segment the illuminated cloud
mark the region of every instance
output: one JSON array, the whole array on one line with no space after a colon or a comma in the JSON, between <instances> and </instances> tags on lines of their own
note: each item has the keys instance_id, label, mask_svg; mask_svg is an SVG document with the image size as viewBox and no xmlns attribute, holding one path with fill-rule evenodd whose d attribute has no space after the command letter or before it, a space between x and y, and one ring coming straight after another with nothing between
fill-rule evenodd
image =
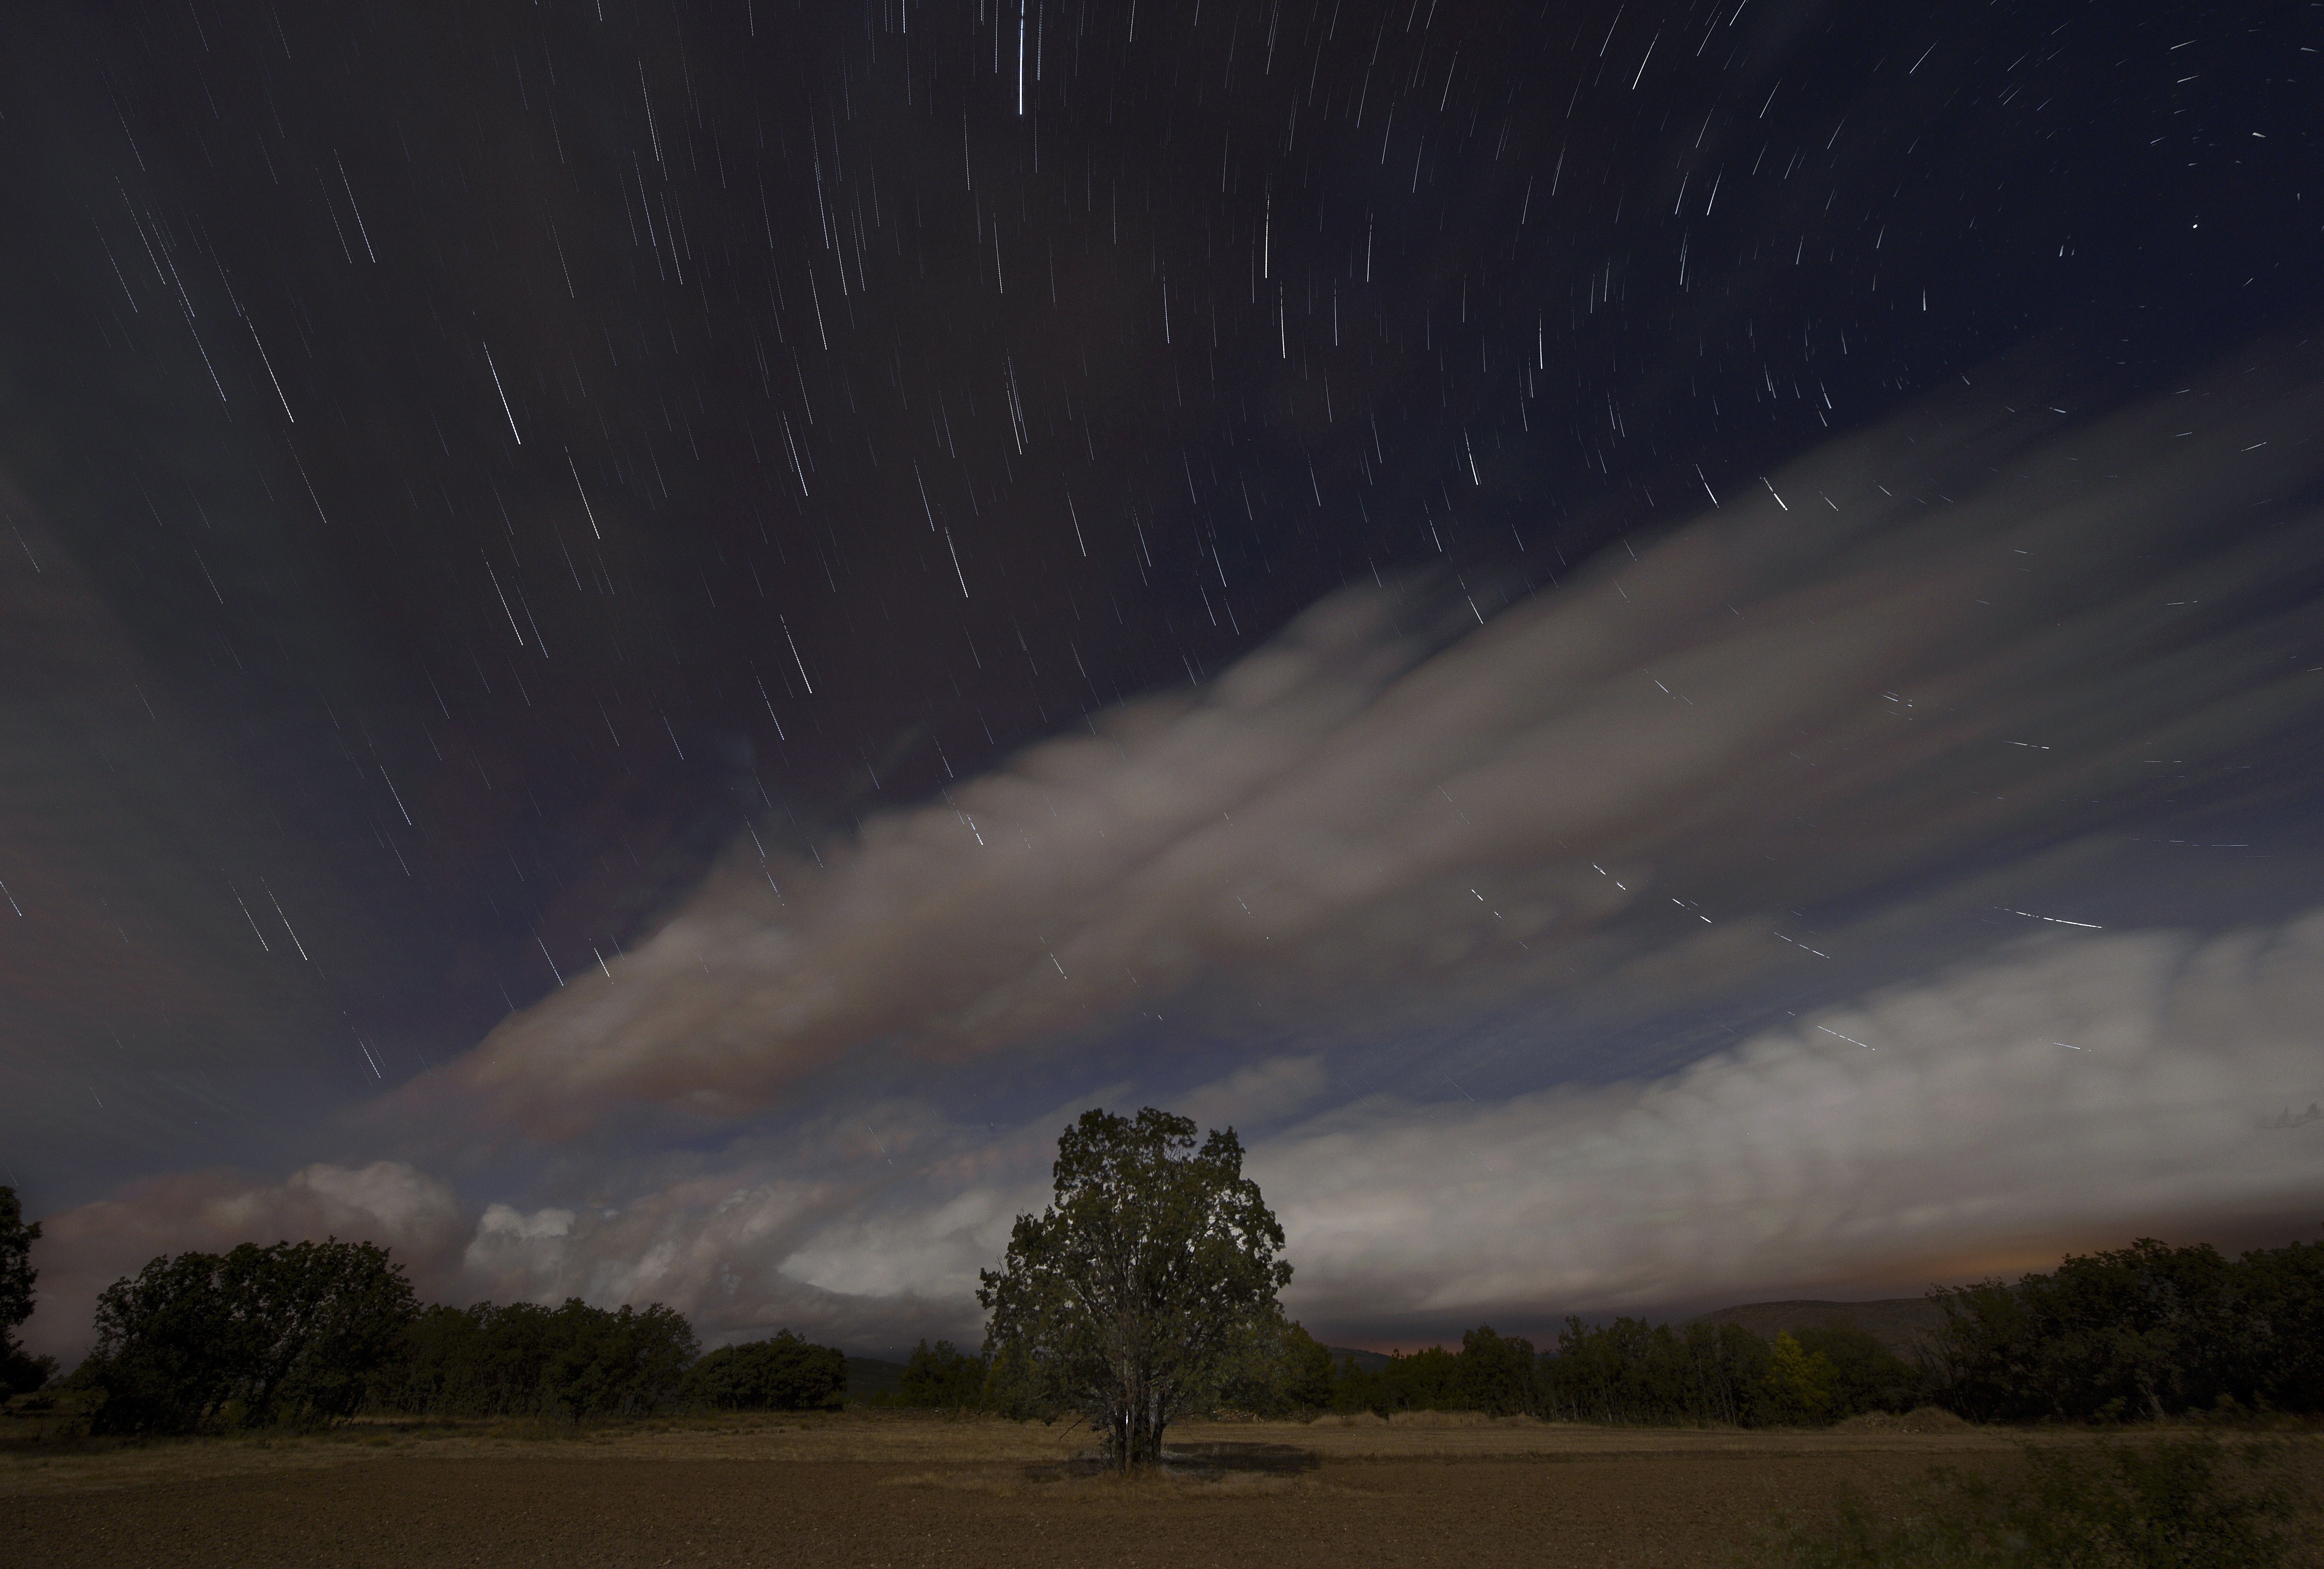
<instances>
[{"instance_id":1,"label":"illuminated cloud","mask_svg":"<svg viewBox=\"0 0 2324 1569\"><path fill-rule=\"evenodd\" d=\"M1683 1066L1589 1081L1549 1046L1516 1096L1434 1103L1350 1091L1333 1074L1342 1040L1397 1018L1594 988L1683 1007L1766 973L1790 906L1812 899L1926 899L1970 857L2002 876L2033 852L2153 819L2156 758L2182 771L2312 724L2318 692L2278 603L2233 595L2313 563L2319 532L2289 526L2206 556L2182 549L2224 514L2292 493L2312 475L2319 398L2251 374L2188 403L2049 434L1983 394L1815 454L1660 539L1488 617L1459 588L1358 591L1324 604L1204 691L1133 702L926 805L877 817L807 865L742 843L649 939L524 1013L385 1109L369 1129L416 1160L450 1129L526 1132L553 1174L468 1206L412 1165L312 1166L281 1185L190 1175L51 1218L34 1343L68 1344L103 1284L163 1250L332 1232L392 1241L433 1297L670 1302L716 1341L788 1325L862 1347L933 1332L973 1336L973 1277L1043 1192L1056 1129L1083 1104L1170 1103L1240 1128L1292 1240L1294 1310L1340 1334L1388 1322L1438 1324L1952 1276L2150 1232L2278 1219L2313 1201L2324 1124L2260 1128L2319 1097L2311 1022L2324 1012L2324 915L2208 935L2181 921L2107 930L2006 918L2036 937L1941 965L1891 945L1876 978L1824 989L1856 998ZM867 1114L835 1063L1021 1066L1224 979L1305 1020L1290 1045L1135 1061L1093 1054L1070 1105L1018 1106L997 1131L894 1088ZM734 1121L725 1154L612 1154L602 1123L640 1103Z\"/></svg>"},{"instance_id":2,"label":"illuminated cloud","mask_svg":"<svg viewBox=\"0 0 2324 1569\"><path fill-rule=\"evenodd\" d=\"M2061 1250L2305 1214L2324 1178L2324 1128L2261 1128L2324 1088L2312 1024L2324 1011L2324 912L2283 926L2202 939L2175 932L2038 938L1935 977L1887 988L1651 1081L1523 1095L1497 1105L1368 1101L1340 1108L1264 1144L1255 1166L1297 1247L1296 1306L1329 1322L1538 1320L1545 1309L1622 1307L1943 1279L2052 1262Z\"/></svg>"},{"instance_id":3,"label":"illuminated cloud","mask_svg":"<svg viewBox=\"0 0 2324 1569\"><path fill-rule=\"evenodd\" d=\"M2265 1127L2324 1093L2312 1033L2324 1011L2324 911L2280 927L2202 938L2170 931L2038 937L1933 977L1888 987L1658 1078L1527 1094L1493 1104L1365 1098L1254 1140L1249 1167L1279 1212L1297 1271L1287 1306L1326 1334L1360 1334L1375 1325L1539 1324L1554 1314L1921 1283L2044 1264L2063 1250L2304 1214L2324 1177L2324 1124ZM445 1186L403 1167L311 1168L275 1188L189 1178L53 1218L34 1343L74 1350L94 1290L152 1251L331 1232L394 1242L440 1297L670 1303L713 1343L788 1326L856 1348L892 1347L929 1333L976 1338L975 1270L998 1260L1015 1214L1041 1205L1059 1112L996 1137L923 1116L901 1163L844 1161L820 1139L786 1160L674 1183L613 1207L488 1205L471 1227ZM1313 1060L1282 1059L1250 1067L1184 1100L1223 1122L1306 1097Z\"/></svg>"},{"instance_id":4,"label":"illuminated cloud","mask_svg":"<svg viewBox=\"0 0 2324 1569\"><path fill-rule=\"evenodd\" d=\"M1349 1000L1516 988L1619 962L1702 986L1762 964L1774 909L1943 870L2010 835L2089 832L2093 797L2135 798L2153 747L2209 749L2285 728L2313 707L2265 611L2157 638L2172 607L2279 573L2315 550L2292 532L2167 570L2213 520L2291 489L2315 468L2316 390L2281 391L2254 374L2198 397L2071 429L1979 391L1814 453L1678 528L1486 619L1469 587L1350 591L1316 607L1204 690L1131 702L924 805L880 816L806 863L744 839L651 937L514 1018L413 1098L559 1139L623 1103L664 1103L720 1118L761 1112L810 1071L868 1053L944 1062L1024 1051L1157 1008L1191 980L1240 974L1289 995ZM2193 406L2205 426L2192 439L2167 439Z\"/></svg>"},{"instance_id":5,"label":"illuminated cloud","mask_svg":"<svg viewBox=\"0 0 2324 1569\"><path fill-rule=\"evenodd\" d=\"M158 1255L192 1251L224 1251L243 1242L316 1240L370 1241L392 1250L423 1292L454 1289L460 1251L472 1224L451 1186L401 1161L383 1160L353 1168L322 1162L306 1167L280 1183L258 1181L224 1169L180 1174L134 1185L115 1197L47 1217L36 1252L38 1302L23 1333L32 1350L77 1357L88 1344L90 1315L97 1294Z\"/></svg>"}]
</instances>

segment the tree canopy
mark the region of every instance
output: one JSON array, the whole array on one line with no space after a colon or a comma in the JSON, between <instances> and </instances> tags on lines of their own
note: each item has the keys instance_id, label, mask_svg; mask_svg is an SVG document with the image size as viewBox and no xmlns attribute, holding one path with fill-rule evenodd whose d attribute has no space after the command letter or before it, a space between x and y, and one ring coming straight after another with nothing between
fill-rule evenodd
<instances>
[{"instance_id":1,"label":"tree canopy","mask_svg":"<svg viewBox=\"0 0 2324 1569\"><path fill-rule=\"evenodd\" d=\"M381 1372L375 1403L391 1409L450 1415L557 1417L570 1419L649 1414L676 1398L699 1344L685 1316L660 1304L606 1310L570 1297L561 1305L480 1302L466 1308L430 1306L410 1324L397 1363Z\"/></svg>"},{"instance_id":2,"label":"tree canopy","mask_svg":"<svg viewBox=\"0 0 2324 1569\"><path fill-rule=\"evenodd\" d=\"M1281 1227L1242 1168L1242 1149L1232 1130L1213 1131L1196 1149L1194 1121L1148 1107L1131 1119L1093 1109L1063 1132L1054 1169L1055 1202L1042 1215L1018 1217L1001 1270L981 1272L980 1303L989 1311L988 1347L998 1361L1020 1368L1048 1399L1083 1413L1104 1439L1110 1458L1123 1469L1160 1458L1163 1431L1172 1417L1213 1392L1250 1343L1283 1333L1277 1293L1291 1277Z\"/></svg>"},{"instance_id":3,"label":"tree canopy","mask_svg":"<svg viewBox=\"0 0 2324 1569\"><path fill-rule=\"evenodd\" d=\"M103 1395L92 1418L96 1431L184 1432L207 1424L335 1417L353 1413L365 1399L373 1373L396 1358L415 1309L411 1288L385 1249L333 1240L258 1246L246 1242L222 1255L197 1251L154 1259L134 1278L119 1280L98 1297L96 1347L74 1381Z\"/></svg>"},{"instance_id":4,"label":"tree canopy","mask_svg":"<svg viewBox=\"0 0 2324 1569\"><path fill-rule=\"evenodd\" d=\"M814 1345L788 1329L769 1339L731 1345L708 1352L688 1369L680 1386L681 1397L724 1409L812 1410L835 1408L844 1403L847 1380L845 1356L835 1348Z\"/></svg>"},{"instance_id":5,"label":"tree canopy","mask_svg":"<svg viewBox=\"0 0 2324 1569\"><path fill-rule=\"evenodd\" d=\"M0 1396L40 1389L55 1369L52 1358L29 1356L18 1344L14 1332L34 1311L33 1288L38 1273L30 1263L31 1244L41 1238L42 1227L23 1223L19 1197L13 1187L0 1185Z\"/></svg>"}]
</instances>

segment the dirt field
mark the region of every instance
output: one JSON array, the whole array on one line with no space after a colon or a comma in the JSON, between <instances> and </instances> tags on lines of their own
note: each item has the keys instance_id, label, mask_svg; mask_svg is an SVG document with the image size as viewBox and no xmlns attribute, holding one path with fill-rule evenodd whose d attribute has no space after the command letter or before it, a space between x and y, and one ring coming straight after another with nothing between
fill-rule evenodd
<instances>
[{"instance_id":1,"label":"dirt field","mask_svg":"<svg viewBox=\"0 0 2324 1569\"><path fill-rule=\"evenodd\" d=\"M1088 1435L1043 1426L880 1414L688 1423L565 1435L437 1428L362 1428L293 1441L216 1440L0 1458L0 1564L11 1569L68 1565L1047 1565L1378 1564L1641 1566L1724 1565L1778 1511L1819 1515L1848 1487L1877 1500L1940 1461L1965 1469L2012 1464L2012 1439L1985 1432L1755 1434L1606 1429L1525 1422L1178 1426L1171 1444L1277 1444L1305 1452L1290 1472L1120 1480L1064 1473Z\"/></svg>"}]
</instances>

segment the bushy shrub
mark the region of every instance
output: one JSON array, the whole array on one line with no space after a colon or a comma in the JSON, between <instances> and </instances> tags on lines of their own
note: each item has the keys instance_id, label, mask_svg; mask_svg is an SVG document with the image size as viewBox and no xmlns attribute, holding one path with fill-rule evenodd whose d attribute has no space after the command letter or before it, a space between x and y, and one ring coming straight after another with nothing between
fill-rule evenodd
<instances>
[{"instance_id":1,"label":"bushy shrub","mask_svg":"<svg viewBox=\"0 0 2324 1569\"><path fill-rule=\"evenodd\" d=\"M837 1349L812 1344L786 1329L769 1339L722 1347L706 1354L687 1370L680 1388L681 1398L725 1409L808 1410L837 1408L844 1401L847 1379L844 1355ZM977 1365L978 1381L981 1386L982 1368Z\"/></svg>"},{"instance_id":2,"label":"bushy shrub","mask_svg":"<svg viewBox=\"0 0 2324 1569\"><path fill-rule=\"evenodd\" d=\"M52 1358L27 1354L16 1342L14 1331L33 1312L33 1288L38 1274L30 1262L31 1245L41 1239L41 1224L23 1223L21 1204L13 1186L0 1186L0 1397L41 1389L54 1373L57 1365Z\"/></svg>"},{"instance_id":3,"label":"bushy shrub","mask_svg":"<svg viewBox=\"0 0 2324 1569\"><path fill-rule=\"evenodd\" d=\"M675 1398L699 1344L684 1315L662 1305L607 1310L571 1298L555 1308L527 1303L431 1307L413 1320L402 1340L401 1357L383 1383L376 1403L383 1409L442 1415L562 1417L574 1419L650 1414Z\"/></svg>"},{"instance_id":4,"label":"bushy shrub","mask_svg":"<svg viewBox=\"0 0 2324 1569\"><path fill-rule=\"evenodd\" d=\"M984 1358L956 1350L948 1341L939 1341L932 1347L924 1339L916 1345L891 1399L894 1404L909 1407L954 1409L973 1408L982 1405L988 1369Z\"/></svg>"},{"instance_id":5,"label":"bushy shrub","mask_svg":"<svg viewBox=\"0 0 2324 1569\"><path fill-rule=\"evenodd\" d=\"M1869 1334L1852 1327L1834 1324L1791 1331L1791 1337L1809 1358L1821 1358L1831 1371L1824 1415L1834 1421L1873 1411L1904 1412L1921 1402L1924 1388L1920 1372Z\"/></svg>"},{"instance_id":6,"label":"bushy shrub","mask_svg":"<svg viewBox=\"0 0 2324 1569\"><path fill-rule=\"evenodd\" d=\"M1330 1408L1333 1391L1333 1366L1330 1352L1298 1324L1277 1315L1260 1323L1222 1367L1213 1399L1214 1407L1267 1418L1297 1417Z\"/></svg>"},{"instance_id":7,"label":"bushy shrub","mask_svg":"<svg viewBox=\"0 0 2324 1569\"><path fill-rule=\"evenodd\" d=\"M1775 1351L1766 1341L1738 1325L1693 1324L1679 1328L1625 1317L1594 1329L1570 1316L1554 1349L1540 1364L1538 1407L1541 1414L1556 1419L1613 1424L1751 1426L1794 1420L1808 1391L1775 1380Z\"/></svg>"},{"instance_id":8,"label":"bushy shrub","mask_svg":"<svg viewBox=\"0 0 2324 1569\"><path fill-rule=\"evenodd\" d=\"M2324 1242L2247 1252L2232 1264L2209 1246L2171 1247L2148 1238L2122 1250L2068 1258L2051 1274L2029 1273L2012 1285L1994 1280L1931 1293L1945 1312L1927 1368L1933 1398L1966 1417L1985 1420L2151 1420L2230 1404L2252 1408L2303 1411L2324 1409Z\"/></svg>"},{"instance_id":9,"label":"bushy shrub","mask_svg":"<svg viewBox=\"0 0 2324 1569\"><path fill-rule=\"evenodd\" d=\"M285 1420L327 1420L354 1413L394 1357L415 1311L410 1287L386 1251L371 1244L333 1241L241 1246L223 1255L197 1252L156 1258L136 1278L121 1279L100 1295L95 1349L70 1381L97 1394L91 1428L99 1433L183 1433L205 1426Z\"/></svg>"}]
</instances>

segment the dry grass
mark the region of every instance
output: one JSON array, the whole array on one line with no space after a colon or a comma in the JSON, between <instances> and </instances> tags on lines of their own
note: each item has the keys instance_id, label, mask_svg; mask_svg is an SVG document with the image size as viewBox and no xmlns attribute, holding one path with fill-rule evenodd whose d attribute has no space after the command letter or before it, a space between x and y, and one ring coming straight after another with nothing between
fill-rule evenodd
<instances>
[{"instance_id":1,"label":"dry grass","mask_svg":"<svg viewBox=\"0 0 2324 1569\"><path fill-rule=\"evenodd\" d=\"M94 1441L0 1433L0 1497L334 1468L388 1458L447 1461L526 1458L578 1463L737 1460L913 1466L917 1474L981 1474L981 1468L1058 1465L1091 1450L1093 1438L1084 1426L907 1412L850 1411L839 1413L712 1416L576 1426L527 1422L364 1420L318 1433L140 1441ZM1456 1413L1409 1413L1388 1422L1367 1413L1301 1423L1181 1423L1167 1433L1172 1446L1226 1442L1293 1445L1329 1462L1800 1454L2007 1452L2011 1435L1953 1422L1947 1429L1905 1418L1893 1426L1793 1432L1602 1427Z\"/></svg>"},{"instance_id":2,"label":"dry grass","mask_svg":"<svg viewBox=\"0 0 2324 1569\"><path fill-rule=\"evenodd\" d=\"M1085 1569L1093 1563L1215 1569L1344 1569L1350 1562L1463 1569L1732 1569L1739 1547L1778 1516L1812 1525L1851 1494L1892 1509L1934 1461L1968 1474L2006 1476L2023 1463L2012 1434L1982 1430L1770 1433L1594 1428L1518 1420L1185 1424L1170 1430L1171 1447L1285 1445L1314 1456L1298 1472L1093 1475L1070 1463L1093 1444L1085 1428L869 1412L674 1420L576 1429L512 1424L362 1423L317 1435L103 1445L0 1444L0 1560L14 1569L137 1564L140 1569L406 1569L474 1563L506 1569L647 1569L673 1563L844 1569Z\"/></svg>"}]
</instances>

